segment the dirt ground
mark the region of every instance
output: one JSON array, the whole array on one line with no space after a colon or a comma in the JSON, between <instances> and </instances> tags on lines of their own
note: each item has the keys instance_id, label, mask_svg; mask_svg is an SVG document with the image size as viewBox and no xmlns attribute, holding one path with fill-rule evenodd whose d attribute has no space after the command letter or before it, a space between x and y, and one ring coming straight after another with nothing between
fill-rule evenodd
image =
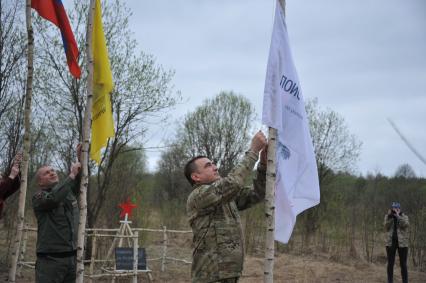
<instances>
[{"instance_id":1,"label":"dirt ground","mask_svg":"<svg viewBox=\"0 0 426 283\"><path fill-rule=\"evenodd\" d=\"M385 265L379 265L357 262L343 264L335 262L322 258L315 258L311 256L298 256L282 254L275 259L274 276L274 282L297 283L327 283L331 282L370 283L378 282L382 283L387 281ZM263 258L247 257L245 263L243 275L240 281L242 283L259 283L263 282ZM169 277L171 274L164 275L154 274L155 278L160 282L172 282L177 283L190 282L189 277L189 265L187 268L188 272L184 272L175 270L174 277ZM416 283L426 283L426 272L417 272L409 270L409 282ZM399 267L396 264L394 283L401 282Z\"/></svg>"},{"instance_id":2,"label":"dirt ground","mask_svg":"<svg viewBox=\"0 0 426 283\"><path fill-rule=\"evenodd\" d=\"M317 283L334 282L387 282L385 265L379 265L357 262L344 264L333 262L329 260L317 258L288 255L281 255L275 259L274 274L274 282L303 283L313 282ZM241 283L255 283L263 281L262 272L263 274L263 258L247 258ZM422 283L426 282L426 273L416 272L409 270L409 278L410 282L415 282ZM395 266L395 274L394 283L401 282L401 277L399 273L399 266Z\"/></svg>"},{"instance_id":3,"label":"dirt ground","mask_svg":"<svg viewBox=\"0 0 426 283\"><path fill-rule=\"evenodd\" d=\"M356 283L365 283L386 282L386 272L385 265L380 265L358 262L337 263L327 259L310 256L299 256L282 254L275 258L274 278L274 282L299 283L347 282ZM153 275L155 282L168 282L179 283L190 282L190 266L184 264L171 262L166 265L166 272L162 274L159 272L160 268L159 264L154 264L149 267L153 270ZM242 283L259 283L263 282L263 258L247 257L246 259L243 276L240 281ZM426 272L417 272L409 269L409 281L412 283L422 283L426 282ZM26 270L23 278L18 279L16 283L27 283L34 282L32 270ZM7 282L7 270L0 267L0 282ZM395 265L395 283L401 282L401 277L399 271L399 266ZM122 279L115 282L131 282L131 279ZM138 282L148 282L145 278L141 278ZM98 280L94 282L108 282Z\"/></svg>"}]
</instances>

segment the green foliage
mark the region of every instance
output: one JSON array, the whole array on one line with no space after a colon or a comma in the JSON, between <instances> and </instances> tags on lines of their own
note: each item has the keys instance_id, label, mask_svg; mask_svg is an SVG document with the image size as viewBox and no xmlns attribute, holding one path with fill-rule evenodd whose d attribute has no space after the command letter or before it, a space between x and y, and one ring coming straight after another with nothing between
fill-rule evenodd
<instances>
[{"instance_id":1,"label":"green foliage","mask_svg":"<svg viewBox=\"0 0 426 283\"><path fill-rule=\"evenodd\" d=\"M159 221L162 226L166 226L171 229L182 229L182 227L188 226L186 214L186 201L175 199L173 200L170 200L162 202L159 207L160 209L160 217Z\"/></svg>"},{"instance_id":2,"label":"green foliage","mask_svg":"<svg viewBox=\"0 0 426 283\"><path fill-rule=\"evenodd\" d=\"M185 154L183 145L179 143L176 143L171 145L168 149L161 154L161 158L158 164L158 171L156 174L156 181L157 189L155 192L155 198L157 204L163 201L176 200L185 201L187 197L192 190L192 188L184 176L183 169L189 157Z\"/></svg>"},{"instance_id":3,"label":"green foliage","mask_svg":"<svg viewBox=\"0 0 426 283\"><path fill-rule=\"evenodd\" d=\"M326 185L321 187L321 203L316 207L309 209L298 216L296 226L286 252L296 252L309 253L315 250L328 253L337 260L349 257L361 258L371 262L378 262L384 257L383 248L385 246L383 220L393 200L401 203L402 211L408 215L410 220L410 258L414 267L422 270L426 270L426 233L424 228L426 224L426 180L419 178L388 178L379 174L365 177L358 177L346 174L338 174ZM306 224L312 223L309 217L313 214L318 214L318 220L313 224L319 227L314 231L308 230ZM282 251L282 246L278 249Z\"/></svg>"},{"instance_id":4,"label":"green foliage","mask_svg":"<svg viewBox=\"0 0 426 283\"><path fill-rule=\"evenodd\" d=\"M99 209L100 215L107 215L108 217L101 219L97 226L102 224L111 227L115 227L119 220L118 216L120 211L118 207L119 203L126 201L129 198L135 197L138 201L142 198L143 184L143 180L145 172L146 157L143 151L137 148L129 147L125 149L124 153L117 157L111 169L110 180L106 185L105 193L101 194L97 192L98 185L96 184L103 182L102 175L97 175L97 178L92 177L88 194L89 207L93 210L101 203L104 204ZM95 198L99 196L104 197L103 201Z\"/></svg>"}]
</instances>

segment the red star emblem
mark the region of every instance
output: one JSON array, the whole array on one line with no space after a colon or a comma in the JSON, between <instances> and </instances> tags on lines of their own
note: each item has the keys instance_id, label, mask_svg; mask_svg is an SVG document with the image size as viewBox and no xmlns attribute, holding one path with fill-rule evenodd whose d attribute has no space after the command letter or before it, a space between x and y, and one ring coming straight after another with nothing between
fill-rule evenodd
<instances>
[{"instance_id":1,"label":"red star emblem","mask_svg":"<svg viewBox=\"0 0 426 283\"><path fill-rule=\"evenodd\" d=\"M129 218L130 217L132 213L132 210L137 207L135 204L131 203L129 197L126 202L120 204L119 206L121 209L120 218L126 217L124 216L127 214Z\"/></svg>"}]
</instances>

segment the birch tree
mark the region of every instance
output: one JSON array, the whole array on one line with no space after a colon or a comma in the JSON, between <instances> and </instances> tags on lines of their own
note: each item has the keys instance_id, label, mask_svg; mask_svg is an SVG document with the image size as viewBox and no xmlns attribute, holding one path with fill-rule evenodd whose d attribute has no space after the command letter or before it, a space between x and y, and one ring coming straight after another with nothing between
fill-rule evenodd
<instances>
[{"instance_id":1,"label":"birch tree","mask_svg":"<svg viewBox=\"0 0 426 283\"><path fill-rule=\"evenodd\" d=\"M180 93L173 91L171 84L174 72L164 69L157 64L153 56L138 51L138 45L129 27L129 18L133 15L123 2L118 0L103 2L103 15L104 29L108 47L115 88L111 95L113 112L115 124L115 136L107 146L104 157L99 168L89 162L90 183L88 193L88 201L91 208L88 212L88 225L93 226L97 220L107 199L109 192L114 162L120 155L130 151L141 150L148 137L146 133L151 126L163 122L166 116L165 110L174 106L180 99ZM87 102L85 87L88 77L84 71L80 80L73 79L69 74L67 67L64 63L62 43L50 26L42 22L37 22L37 30L41 32L38 41L41 48L37 66L41 70L35 85L35 90L38 95L39 107L47 116L45 120L47 131L53 140L51 154L53 161L63 171L67 171L69 165L73 158L71 154L77 141L82 139L83 118L85 106ZM86 41L85 37L88 7L88 3L81 1L74 1L72 8L67 11L80 49L80 65L84 68L87 62Z\"/></svg>"},{"instance_id":2,"label":"birch tree","mask_svg":"<svg viewBox=\"0 0 426 283\"><path fill-rule=\"evenodd\" d=\"M10 167L12 159L15 155L21 143L21 137L22 131L25 85L26 78L25 65L27 46L23 14L24 6L24 2L20 1L13 1L5 5L2 0L0 7L0 105L0 167L3 171Z\"/></svg>"},{"instance_id":3,"label":"birch tree","mask_svg":"<svg viewBox=\"0 0 426 283\"><path fill-rule=\"evenodd\" d=\"M91 126L91 117L93 93L93 74L94 70L93 61L92 43L93 35L93 25L95 9L95 0L91 0L89 4L86 37L86 50L88 74L87 85L87 97L82 128L82 143L81 164L82 168L81 173L81 177L79 201L79 208L80 212L78 230L77 255L76 278L76 282L83 283L84 279L84 263L85 233L87 217L87 192L89 180L89 150Z\"/></svg>"},{"instance_id":4,"label":"birch tree","mask_svg":"<svg viewBox=\"0 0 426 283\"><path fill-rule=\"evenodd\" d=\"M12 252L11 261L11 266L9 272L9 282L15 282L16 272L24 224L25 210L25 204L28 178L29 155L31 140L31 111L32 93L33 71L33 65L34 43L31 15L31 0L26 0L26 24L28 40L27 46L27 74L25 98L24 126L23 149L23 161L21 165L21 182L19 195L19 199L16 235Z\"/></svg>"}]
</instances>

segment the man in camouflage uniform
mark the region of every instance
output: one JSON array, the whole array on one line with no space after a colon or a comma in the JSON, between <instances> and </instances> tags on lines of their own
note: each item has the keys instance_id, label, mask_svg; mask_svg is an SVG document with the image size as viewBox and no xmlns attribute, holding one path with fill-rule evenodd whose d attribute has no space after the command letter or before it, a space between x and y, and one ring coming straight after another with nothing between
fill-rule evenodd
<instances>
[{"instance_id":1,"label":"man in camouflage uniform","mask_svg":"<svg viewBox=\"0 0 426 283\"><path fill-rule=\"evenodd\" d=\"M80 182L79 174L81 166L79 161L72 163L68 177L60 182L58 176L55 171L51 166L44 166L38 169L36 176L37 182L39 188L33 196L32 201L33 210L37 219L38 227L36 251L37 257L35 271L37 283L71 283L76 281L76 260L77 238L79 215L78 203L76 198L79 192ZM80 146L77 150L79 156Z\"/></svg>"},{"instance_id":2,"label":"man in camouflage uniform","mask_svg":"<svg viewBox=\"0 0 426 283\"><path fill-rule=\"evenodd\" d=\"M259 131L252 139L250 150L246 152L241 163L225 178L221 178L214 163L207 158L202 156L195 157L185 165L185 176L194 188L187 201L187 213L193 232L193 245L192 282L197 283L215 282L228 283L237 282L242 272L244 257L244 242L239 212L264 199L266 175L266 149L267 141L263 133ZM253 182L253 187L244 187L244 180L251 175L253 168L259 157L259 152L261 152L260 162L257 169L257 175Z\"/></svg>"},{"instance_id":3,"label":"man in camouflage uniform","mask_svg":"<svg viewBox=\"0 0 426 283\"><path fill-rule=\"evenodd\" d=\"M407 215L401 212L400 207L400 203L396 202L392 202L391 209L388 210L388 214L385 215L384 224L386 232L386 249L388 262L387 267L387 271L388 283L393 283L393 273L396 251L397 249L399 255L402 279L403 283L408 283L408 277L407 262L408 254L409 230L409 220Z\"/></svg>"}]
</instances>

